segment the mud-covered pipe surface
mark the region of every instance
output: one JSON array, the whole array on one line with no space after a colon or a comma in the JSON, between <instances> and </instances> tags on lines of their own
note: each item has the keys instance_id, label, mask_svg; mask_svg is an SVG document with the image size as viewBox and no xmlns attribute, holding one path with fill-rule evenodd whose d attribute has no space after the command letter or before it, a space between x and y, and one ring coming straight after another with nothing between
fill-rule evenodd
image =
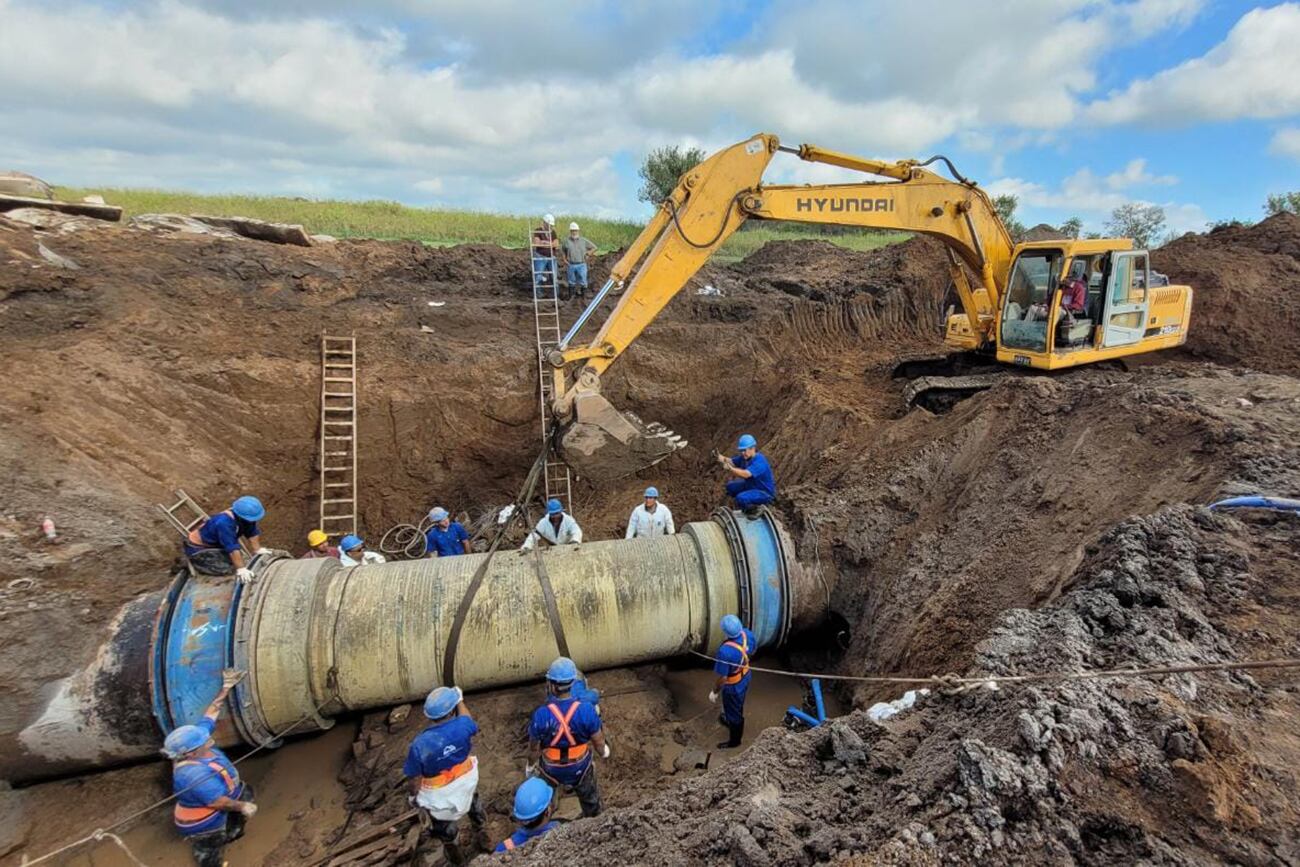
<instances>
[{"instance_id":1,"label":"mud-covered pipe surface","mask_svg":"<svg viewBox=\"0 0 1300 867\"><path fill-rule=\"evenodd\" d=\"M825 592L817 577L801 568L780 522L765 510L757 519L721 510L709 521L686 524L679 535L548 548L535 555L506 550L492 555L460 630L453 673L444 670L448 639L457 612L486 553L347 568L334 559L279 559L255 565L260 577L245 588L226 578L181 577L167 591L134 601L119 616L113 637L86 670L54 686L45 711L0 744L0 776L18 782L117 764L155 754L164 731L197 718L219 687L221 668L234 665L250 673L235 691L216 738L224 745L263 743L293 724L295 734L328 727L336 714L415 700L449 679L470 690L538 680L559 649L538 569L544 569L570 654L587 672L712 648L722 640L717 621L724 613L739 612L764 647L778 644L794 631L815 624L824 612Z\"/></svg>"}]
</instances>

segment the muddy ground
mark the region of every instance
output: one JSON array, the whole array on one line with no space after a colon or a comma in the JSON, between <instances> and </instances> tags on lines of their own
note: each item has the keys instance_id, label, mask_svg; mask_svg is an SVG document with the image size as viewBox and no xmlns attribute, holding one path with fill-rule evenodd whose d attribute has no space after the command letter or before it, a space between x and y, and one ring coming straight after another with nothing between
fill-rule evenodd
<instances>
[{"instance_id":1,"label":"muddy ground","mask_svg":"<svg viewBox=\"0 0 1300 867\"><path fill-rule=\"evenodd\" d=\"M831 600L842 645L767 657L778 666L815 662L843 674L1019 673L1049 669L1297 655L1298 524L1265 515L1213 515L1201 507L1226 493L1300 494L1300 321L1300 219L1283 215L1254 227L1186 237L1155 253L1155 267L1197 288L1189 345L1129 368L1013 378L941 415L904 408L893 360L936 349L947 280L940 248L923 238L867 254L815 242L774 242L736 266L709 265L611 370L605 391L616 404L681 432L692 445L654 469L597 489L579 480L574 509L591 538L615 537L646 483L656 484L680 521L702 519L720 498L706 455L747 429L757 436L777 468L781 509L802 557L838 579ZM433 249L405 243L344 242L307 249L205 237L155 236L110 226L59 234L0 222L0 332L8 386L0 402L0 535L10 553L0 585L0 748L49 685L85 662L120 603L163 585L176 545L152 508L178 486L213 506L248 490L265 499L269 543L297 550L314 522L319 332L357 333L360 351L362 524L370 539L440 503L473 517L512 498L538 447L526 255L485 246ZM515 860L748 864L1005 860L1289 863L1299 860L1295 676L1275 673L1186 675L934 696L883 727L854 712L828 730L799 734L751 726L746 753L708 771L673 764L684 751L709 749L717 734L699 714L699 671L650 667L595 676L612 697L607 712L617 752L606 771L607 816L573 823ZM291 744L285 771L253 766L249 778L302 775L311 792L285 793L242 863L301 863L405 809L395 765L417 717L393 723L383 711L340 724L359 733L351 752ZM36 853L165 793L156 764L21 790L3 801L16 811L0 854ZM525 687L475 700L493 733L489 800L494 840L505 834L521 716L537 695ZM847 710L897 695L903 688L865 685L840 691ZM172 839L133 836L149 864L177 857ZM765 718L775 725L791 687L772 687ZM37 525L49 513L61 542L44 544ZM116 863L105 846L78 863ZM41 246L78 266L53 266ZM336 730L311 744L346 742ZM72 798L97 818L65 810ZM707 282L724 296L694 294Z\"/></svg>"}]
</instances>

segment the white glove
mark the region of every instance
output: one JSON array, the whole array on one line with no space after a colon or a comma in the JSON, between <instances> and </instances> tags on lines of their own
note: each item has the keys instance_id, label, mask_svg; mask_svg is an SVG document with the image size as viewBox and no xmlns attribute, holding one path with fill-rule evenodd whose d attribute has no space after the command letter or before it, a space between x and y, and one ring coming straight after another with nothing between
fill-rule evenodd
<instances>
[{"instance_id":1,"label":"white glove","mask_svg":"<svg viewBox=\"0 0 1300 867\"><path fill-rule=\"evenodd\" d=\"M241 802L240 812L246 817L251 817L255 815L258 809L256 804L252 802Z\"/></svg>"},{"instance_id":2,"label":"white glove","mask_svg":"<svg viewBox=\"0 0 1300 867\"><path fill-rule=\"evenodd\" d=\"M254 582L255 576L251 569L243 566L236 571L237 580L242 584L248 584Z\"/></svg>"},{"instance_id":3,"label":"white glove","mask_svg":"<svg viewBox=\"0 0 1300 867\"><path fill-rule=\"evenodd\" d=\"M718 698L718 693L715 691L710 691L708 698L711 703L716 703Z\"/></svg>"},{"instance_id":4,"label":"white glove","mask_svg":"<svg viewBox=\"0 0 1300 867\"><path fill-rule=\"evenodd\" d=\"M603 759L609 759L611 751L610 747L607 742L603 747L602 756Z\"/></svg>"}]
</instances>

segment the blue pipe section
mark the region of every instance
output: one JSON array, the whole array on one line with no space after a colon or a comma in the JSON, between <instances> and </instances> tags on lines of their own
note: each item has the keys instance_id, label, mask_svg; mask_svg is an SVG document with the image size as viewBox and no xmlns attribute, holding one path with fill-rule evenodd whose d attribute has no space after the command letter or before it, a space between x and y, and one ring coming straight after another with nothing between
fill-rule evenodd
<instances>
[{"instance_id":1,"label":"blue pipe section","mask_svg":"<svg viewBox=\"0 0 1300 867\"><path fill-rule=\"evenodd\" d=\"M784 595L781 578L784 566L779 545L772 523L764 519L752 520L739 513L736 520L748 560L754 594L750 626L760 647L773 645L779 642L783 625Z\"/></svg>"},{"instance_id":2,"label":"blue pipe section","mask_svg":"<svg viewBox=\"0 0 1300 867\"><path fill-rule=\"evenodd\" d=\"M803 722L811 728L815 728L821 724L820 722L801 710L793 707L789 707L786 713Z\"/></svg>"},{"instance_id":3,"label":"blue pipe section","mask_svg":"<svg viewBox=\"0 0 1300 867\"><path fill-rule=\"evenodd\" d=\"M1300 514L1300 500L1265 496L1240 496L1219 501L1208 506L1212 510L1231 508L1260 508Z\"/></svg>"},{"instance_id":4,"label":"blue pipe section","mask_svg":"<svg viewBox=\"0 0 1300 867\"><path fill-rule=\"evenodd\" d=\"M818 719L823 722L826 720L826 715L822 692L819 678L813 678L811 681L811 688L813 693Z\"/></svg>"},{"instance_id":5,"label":"blue pipe section","mask_svg":"<svg viewBox=\"0 0 1300 867\"><path fill-rule=\"evenodd\" d=\"M183 572L173 584L161 609L154 639L151 667L153 673L152 708L161 732L167 732L180 725L195 723L220 689L223 669L230 667L233 649L234 620L242 587L237 584L232 594L230 578L192 577ZM217 741L232 742L238 739L230 715L223 715L218 724Z\"/></svg>"}]
</instances>

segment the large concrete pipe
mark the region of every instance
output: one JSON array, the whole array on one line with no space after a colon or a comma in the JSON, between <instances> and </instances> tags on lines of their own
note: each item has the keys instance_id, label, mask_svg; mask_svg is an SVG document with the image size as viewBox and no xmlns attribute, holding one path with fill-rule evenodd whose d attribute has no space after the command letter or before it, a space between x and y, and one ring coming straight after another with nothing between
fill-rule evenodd
<instances>
[{"instance_id":1,"label":"large concrete pipe","mask_svg":"<svg viewBox=\"0 0 1300 867\"><path fill-rule=\"evenodd\" d=\"M89 669L61 683L41 714L0 745L0 774L19 782L152 756L166 730L197 718L219 688L221 668L238 667L250 672L231 699L216 736L222 745L266 743L292 725L296 733L329 727L336 714L415 700L439 683L453 681L467 690L538 680L555 655L562 634L572 656L585 671L626 665L715 647L722 639L717 623L722 614L737 611L764 647L779 644L793 631L815 624L824 612L825 594L816 577L800 568L784 529L766 510L754 519L721 509L710 521L687 524L677 536L557 547L527 556L511 550L491 555L464 616L454 656L454 673L443 670L451 631L472 579L490 555L482 554L345 568L335 559L278 559L257 565L258 581L244 588L229 579L179 577L167 591L141 598L122 610L113 636Z\"/></svg>"}]
</instances>

